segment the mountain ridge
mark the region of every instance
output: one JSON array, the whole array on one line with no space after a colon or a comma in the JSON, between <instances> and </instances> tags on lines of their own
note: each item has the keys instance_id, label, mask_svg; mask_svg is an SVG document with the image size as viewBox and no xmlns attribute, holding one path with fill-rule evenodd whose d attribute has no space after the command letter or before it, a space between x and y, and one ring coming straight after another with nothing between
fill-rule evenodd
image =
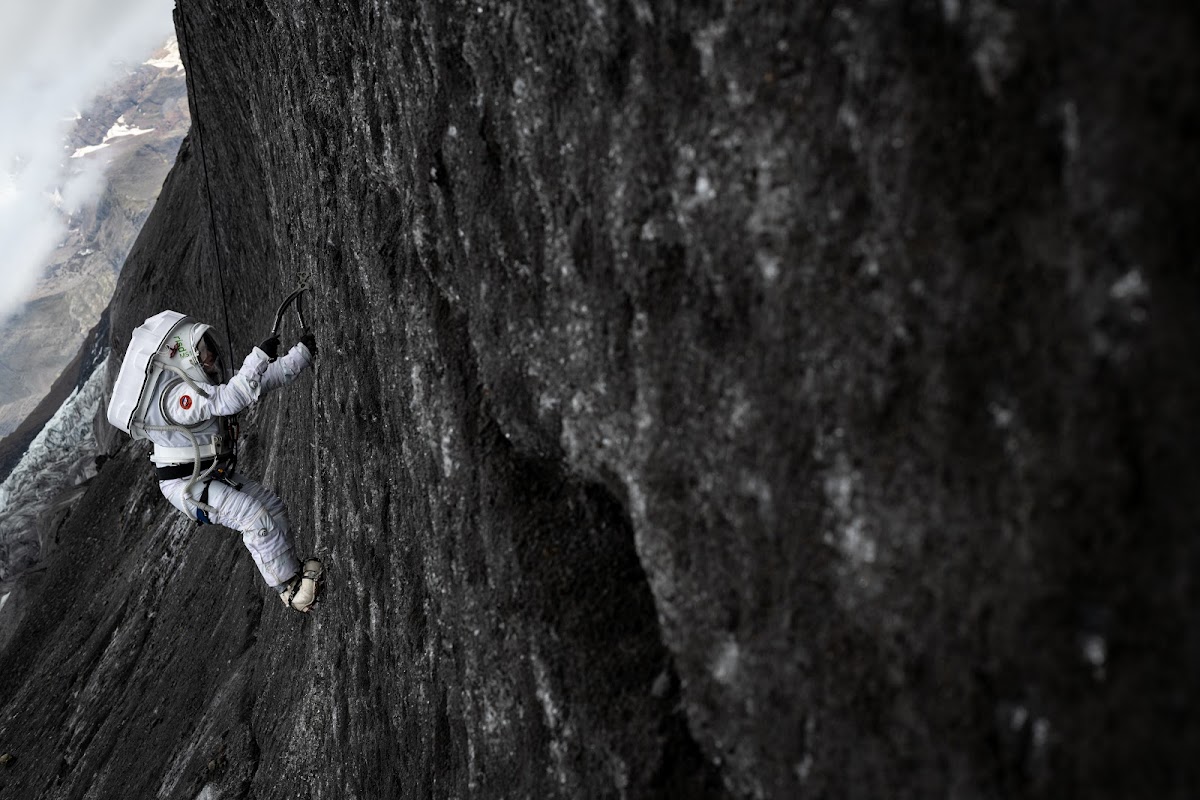
<instances>
[{"instance_id":1,"label":"mountain ridge","mask_svg":"<svg viewBox=\"0 0 1200 800\"><path fill-rule=\"evenodd\" d=\"M12 370L0 375L0 437L20 428L28 416L45 414L43 399L81 346L111 298L117 274L151 208L188 126L185 79L164 59L166 66L138 65L98 95L80 115L64 146L67 151L96 146L119 119L155 129L144 135L116 139L100 153L91 153L69 163L82 165L80 169L95 169L96 159L110 159L98 197L70 213L60 205L68 229L57 249L47 256L44 274L23 307L0 323L0 362ZM169 55L169 47L156 53Z\"/></svg>"}]
</instances>

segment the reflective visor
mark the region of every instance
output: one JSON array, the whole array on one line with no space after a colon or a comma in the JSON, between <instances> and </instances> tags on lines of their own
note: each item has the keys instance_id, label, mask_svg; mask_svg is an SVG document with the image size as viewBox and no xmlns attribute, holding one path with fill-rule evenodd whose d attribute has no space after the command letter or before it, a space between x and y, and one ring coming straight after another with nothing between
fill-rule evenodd
<instances>
[{"instance_id":1,"label":"reflective visor","mask_svg":"<svg viewBox=\"0 0 1200 800\"><path fill-rule=\"evenodd\" d=\"M200 341L197 348L198 359L205 372L210 375L219 375L221 363L220 350L210 332L205 332Z\"/></svg>"}]
</instances>

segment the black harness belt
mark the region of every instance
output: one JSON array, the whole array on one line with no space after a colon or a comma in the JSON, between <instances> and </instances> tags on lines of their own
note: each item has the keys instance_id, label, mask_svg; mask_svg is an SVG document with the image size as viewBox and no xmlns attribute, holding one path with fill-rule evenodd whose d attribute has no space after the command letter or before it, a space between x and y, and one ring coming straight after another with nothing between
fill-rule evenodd
<instances>
[{"instance_id":1,"label":"black harness belt","mask_svg":"<svg viewBox=\"0 0 1200 800\"><path fill-rule=\"evenodd\" d=\"M193 462L179 465L155 467L155 475L157 480L162 481L189 477L193 474L194 466ZM200 468L201 473L213 464L214 458L211 458L201 461Z\"/></svg>"}]
</instances>

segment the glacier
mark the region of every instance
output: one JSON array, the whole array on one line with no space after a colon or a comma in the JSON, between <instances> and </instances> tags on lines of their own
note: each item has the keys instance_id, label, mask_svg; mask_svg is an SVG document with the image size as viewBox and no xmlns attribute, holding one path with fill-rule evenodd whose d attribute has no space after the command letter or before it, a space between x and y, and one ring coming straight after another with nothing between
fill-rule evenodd
<instances>
[{"instance_id":1,"label":"glacier","mask_svg":"<svg viewBox=\"0 0 1200 800\"><path fill-rule=\"evenodd\" d=\"M38 524L41 513L54 505L63 492L86 481L96 474L97 443L94 432L94 419L105 390L105 368L95 369L82 386L77 387L32 442L24 456L0 487L0 587L10 579L35 566L47 553L47 542L41 541Z\"/></svg>"}]
</instances>

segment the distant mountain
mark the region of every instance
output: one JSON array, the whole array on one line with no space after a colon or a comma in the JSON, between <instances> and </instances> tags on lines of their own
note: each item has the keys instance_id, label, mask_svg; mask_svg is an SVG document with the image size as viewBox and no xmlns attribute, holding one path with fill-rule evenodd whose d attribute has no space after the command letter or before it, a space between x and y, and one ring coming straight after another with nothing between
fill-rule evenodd
<instances>
[{"instance_id":1,"label":"distant mountain","mask_svg":"<svg viewBox=\"0 0 1200 800\"><path fill-rule=\"evenodd\" d=\"M82 112L63 150L70 170L101 170L101 161L109 162L97 197L74 214L64 212L68 234L47 260L43 279L24 308L0 325L0 437L11 433L31 415L76 354L111 298L117 275L160 190L190 124L187 103L185 77L177 43L172 39L145 63L129 66L125 76L107 89ZM28 422L39 429L48 415ZM60 405L53 402L50 413Z\"/></svg>"}]
</instances>

